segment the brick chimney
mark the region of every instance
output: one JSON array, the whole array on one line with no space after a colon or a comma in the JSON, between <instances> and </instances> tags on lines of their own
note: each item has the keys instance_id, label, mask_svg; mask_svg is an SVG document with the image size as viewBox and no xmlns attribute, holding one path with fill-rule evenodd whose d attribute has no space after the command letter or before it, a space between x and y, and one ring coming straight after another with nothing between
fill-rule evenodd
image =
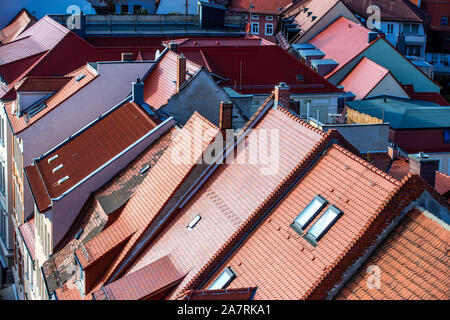
<instances>
[{"instance_id":1,"label":"brick chimney","mask_svg":"<svg viewBox=\"0 0 450 320\"><path fill-rule=\"evenodd\" d=\"M275 86L275 99L274 97L275 102L275 106L279 106L280 105L285 108L288 109L290 108L290 96L289 87L286 83L282 82L280 84Z\"/></svg>"},{"instance_id":2,"label":"brick chimney","mask_svg":"<svg viewBox=\"0 0 450 320\"><path fill-rule=\"evenodd\" d=\"M220 114L219 125L222 130L231 129L232 129L232 119L233 103L230 101L221 101L220 104Z\"/></svg>"},{"instance_id":3,"label":"brick chimney","mask_svg":"<svg viewBox=\"0 0 450 320\"><path fill-rule=\"evenodd\" d=\"M397 159L399 155L399 150L398 146L394 143L391 143L388 147L388 153L389 157L393 160Z\"/></svg>"},{"instance_id":4,"label":"brick chimney","mask_svg":"<svg viewBox=\"0 0 450 320\"><path fill-rule=\"evenodd\" d=\"M434 188L435 186L435 178L439 163L439 159L431 158L427 155L425 155L422 151L417 154L411 154L407 157L409 157L410 169L410 173L419 175L425 180Z\"/></svg>"},{"instance_id":5,"label":"brick chimney","mask_svg":"<svg viewBox=\"0 0 450 320\"><path fill-rule=\"evenodd\" d=\"M133 53L122 53L122 61L134 61Z\"/></svg>"},{"instance_id":6,"label":"brick chimney","mask_svg":"<svg viewBox=\"0 0 450 320\"><path fill-rule=\"evenodd\" d=\"M186 64L187 66L186 59L182 54L178 56L177 61L177 81L176 79L177 85L177 91L179 91L181 87L184 83L186 80L186 73L187 69Z\"/></svg>"}]
</instances>

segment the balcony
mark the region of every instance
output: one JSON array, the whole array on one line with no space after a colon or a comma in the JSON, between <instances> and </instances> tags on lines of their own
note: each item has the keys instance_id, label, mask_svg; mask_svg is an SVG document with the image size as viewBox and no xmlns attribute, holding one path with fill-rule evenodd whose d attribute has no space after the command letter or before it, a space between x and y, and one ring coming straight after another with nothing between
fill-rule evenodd
<instances>
[{"instance_id":1,"label":"balcony","mask_svg":"<svg viewBox=\"0 0 450 320\"><path fill-rule=\"evenodd\" d=\"M425 44L426 42L426 35L412 34L405 34L405 43L408 44Z\"/></svg>"}]
</instances>

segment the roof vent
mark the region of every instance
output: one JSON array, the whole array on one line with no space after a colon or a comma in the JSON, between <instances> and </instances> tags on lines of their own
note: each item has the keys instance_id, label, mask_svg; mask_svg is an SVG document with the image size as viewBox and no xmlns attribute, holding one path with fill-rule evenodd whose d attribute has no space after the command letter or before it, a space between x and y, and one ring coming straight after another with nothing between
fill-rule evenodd
<instances>
[{"instance_id":1,"label":"roof vent","mask_svg":"<svg viewBox=\"0 0 450 320\"><path fill-rule=\"evenodd\" d=\"M61 169L62 167L63 169L63 164L61 164L59 165L52 170L53 174L54 173Z\"/></svg>"},{"instance_id":2,"label":"roof vent","mask_svg":"<svg viewBox=\"0 0 450 320\"><path fill-rule=\"evenodd\" d=\"M55 160L59 158L59 156L57 155L56 155L52 156L52 157L48 159L48 163L50 163Z\"/></svg>"},{"instance_id":3,"label":"roof vent","mask_svg":"<svg viewBox=\"0 0 450 320\"><path fill-rule=\"evenodd\" d=\"M69 176L65 176L65 177L59 180L58 181L58 185L62 185L61 184L69 179Z\"/></svg>"}]
</instances>

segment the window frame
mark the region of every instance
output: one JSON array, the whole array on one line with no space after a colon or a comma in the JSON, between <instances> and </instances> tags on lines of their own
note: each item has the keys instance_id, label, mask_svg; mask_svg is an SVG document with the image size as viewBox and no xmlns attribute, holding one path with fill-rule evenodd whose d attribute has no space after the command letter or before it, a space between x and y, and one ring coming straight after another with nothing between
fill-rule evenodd
<instances>
[{"instance_id":1,"label":"window frame","mask_svg":"<svg viewBox=\"0 0 450 320\"><path fill-rule=\"evenodd\" d=\"M259 35L260 33L260 29L259 22L251 22L250 29L250 33L253 35ZM254 32L253 29L254 26L257 26L257 32Z\"/></svg>"},{"instance_id":2,"label":"window frame","mask_svg":"<svg viewBox=\"0 0 450 320\"><path fill-rule=\"evenodd\" d=\"M449 17L447 16L441 16L441 19L440 24L443 25L449 25ZM446 21L446 23L443 23L443 21Z\"/></svg>"},{"instance_id":3,"label":"window frame","mask_svg":"<svg viewBox=\"0 0 450 320\"><path fill-rule=\"evenodd\" d=\"M259 20L259 15L251 15L251 20Z\"/></svg>"},{"instance_id":4,"label":"window frame","mask_svg":"<svg viewBox=\"0 0 450 320\"><path fill-rule=\"evenodd\" d=\"M447 129L443 129L443 143L446 144L450 144L450 128L445 128Z\"/></svg>"},{"instance_id":5,"label":"window frame","mask_svg":"<svg viewBox=\"0 0 450 320\"><path fill-rule=\"evenodd\" d=\"M327 200L320 195L316 195L300 213L299 213L290 226L290 227L300 235L302 235L303 232L311 223L323 210L329 203ZM313 212L306 222L302 225L297 221L303 215L308 213L309 211L308 210L315 202L319 202L320 206Z\"/></svg>"},{"instance_id":6,"label":"window frame","mask_svg":"<svg viewBox=\"0 0 450 320\"><path fill-rule=\"evenodd\" d=\"M333 205L330 205L325 211L314 223L308 230L306 234L302 237L314 246L317 246L318 241L322 239L324 235L328 232L339 219L343 214L343 211ZM334 211L335 215L330 222L326 224L326 227L322 229L320 233L316 236L314 236L311 232L315 226L318 226L322 219L325 219L327 214L330 211Z\"/></svg>"},{"instance_id":7,"label":"window frame","mask_svg":"<svg viewBox=\"0 0 450 320\"><path fill-rule=\"evenodd\" d=\"M268 36L273 36L274 27L273 23L265 23L265 35ZM266 32L268 31L268 26L271 26L271 33Z\"/></svg>"},{"instance_id":8,"label":"window frame","mask_svg":"<svg viewBox=\"0 0 450 320\"><path fill-rule=\"evenodd\" d=\"M274 19L274 17L272 16L266 16L266 21L273 21Z\"/></svg>"}]
</instances>

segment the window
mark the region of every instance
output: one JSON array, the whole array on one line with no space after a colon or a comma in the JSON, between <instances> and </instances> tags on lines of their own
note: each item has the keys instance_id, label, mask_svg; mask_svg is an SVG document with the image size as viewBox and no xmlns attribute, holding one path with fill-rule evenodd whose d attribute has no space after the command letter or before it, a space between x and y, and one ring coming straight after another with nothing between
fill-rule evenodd
<instances>
[{"instance_id":1,"label":"window","mask_svg":"<svg viewBox=\"0 0 450 320\"><path fill-rule=\"evenodd\" d=\"M134 5L133 8L134 15L135 14L143 7L140 5Z\"/></svg>"},{"instance_id":2,"label":"window","mask_svg":"<svg viewBox=\"0 0 450 320\"><path fill-rule=\"evenodd\" d=\"M315 245L317 241L321 239L323 236L333 225L342 214L342 211L332 205L326 210L323 214L312 226L308 231L304 238L310 242Z\"/></svg>"},{"instance_id":3,"label":"window","mask_svg":"<svg viewBox=\"0 0 450 320\"><path fill-rule=\"evenodd\" d=\"M272 21L273 20L273 16L266 16L266 20L268 20Z\"/></svg>"},{"instance_id":4,"label":"window","mask_svg":"<svg viewBox=\"0 0 450 320\"><path fill-rule=\"evenodd\" d=\"M4 146L5 144L5 120L2 116L0 119L0 144Z\"/></svg>"},{"instance_id":5,"label":"window","mask_svg":"<svg viewBox=\"0 0 450 320\"><path fill-rule=\"evenodd\" d=\"M187 227L188 230L192 230L201 219L201 216L200 215L196 215L192 221L191 221Z\"/></svg>"},{"instance_id":6,"label":"window","mask_svg":"<svg viewBox=\"0 0 450 320\"><path fill-rule=\"evenodd\" d=\"M122 3L121 8L121 13L126 14L128 13L128 5L123 5Z\"/></svg>"},{"instance_id":7,"label":"window","mask_svg":"<svg viewBox=\"0 0 450 320\"><path fill-rule=\"evenodd\" d=\"M441 19L441 25L448 25L448 16L442 16Z\"/></svg>"},{"instance_id":8,"label":"window","mask_svg":"<svg viewBox=\"0 0 450 320\"><path fill-rule=\"evenodd\" d=\"M419 32L419 25L417 24L411 24L407 23L409 24L404 24L404 33L407 34L418 34Z\"/></svg>"},{"instance_id":9,"label":"window","mask_svg":"<svg viewBox=\"0 0 450 320\"><path fill-rule=\"evenodd\" d=\"M259 35L259 23L255 22L257 23L254 22L252 23L251 24L251 34Z\"/></svg>"},{"instance_id":10,"label":"window","mask_svg":"<svg viewBox=\"0 0 450 320\"><path fill-rule=\"evenodd\" d=\"M273 34L273 24L271 23L266 23L265 26L265 35L268 36L272 36Z\"/></svg>"},{"instance_id":11,"label":"window","mask_svg":"<svg viewBox=\"0 0 450 320\"><path fill-rule=\"evenodd\" d=\"M232 267L227 267L222 273L211 285L208 289L209 290L225 289L236 277L236 273L230 268Z\"/></svg>"},{"instance_id":12,"label":"window","mask_svg":"<svg viewBox=\"0 0 450 320\"><path fill-rule=\"evenodd\" d=\"M394 25L392 24L388 24L387 27L387 32L388 34L392 34L394 33L393 28L394 30Z\"/></svg>"},{"instance_id":13,"label":"window","mask_svg":"<svg viewBox=\"0 0 450 320\"><path fill-rule=\"evenodd\" d=\"M7 239L6 241L7 231L7 216L5 211L1 210L0 211L0 237L4 244L7 245Z\"/></svg>"},{"instance_id":14,"label":"window","mask_svg":"<svg viewBox=\"0 0 450 320\"><path fill-rule=\"evenodd\" d=\"M413 56L420 56L421 54L421 46L419 45L407 45L406 48L406 55Z\"/></svg>"},{"instance_id":15,"label":"window","mask_svg":"<svg viewBox=\"0 0 450 320\"><path fill-rule=\"evenodd\" d=\"M437 64L438 62L438 55L436 54L432 54L431 57L431 63L433 64Z\"/></svg>"},{"instance_id":16,"label":"window","mask_svg":"<svg viewBox=\"0 0 450 320\"><path fill-rule=\"evenodd\" d=\"M450 142L450 129L444 129L444 135L443 133L444 139L444 143L449 144Z\"/></svg>"},{"instance_id":17,"label":"window","mask_svg":"<svg viewBox=\"0 0 450 320\"><path fill-rule=\"evenodd\" d=\"M444 65L448 65L448 57L444 54L443 53L440 57L440 63Z\"/></svg>"},{"instance_id":18,"label":"window","mask_svg":"<svg viewBox=\"0 0 450 320\"><path fill-rule=\"evenodd\" d=\"M252 15L252 20L259 20L259 16L257 15Z\"/></svg>"},{"instance_id":19,"label":"window","mask_svg":"<svg viewBox=\"0 0 450 320\"><path fill-rule=\"evenodd\" d=\"M314 219L322 210L328 203L327 201L320 196L315 196L314 198L308 205L294 220L291 226L297 233L302 234L302 232Z\"/></svg>"}]
</instances>

